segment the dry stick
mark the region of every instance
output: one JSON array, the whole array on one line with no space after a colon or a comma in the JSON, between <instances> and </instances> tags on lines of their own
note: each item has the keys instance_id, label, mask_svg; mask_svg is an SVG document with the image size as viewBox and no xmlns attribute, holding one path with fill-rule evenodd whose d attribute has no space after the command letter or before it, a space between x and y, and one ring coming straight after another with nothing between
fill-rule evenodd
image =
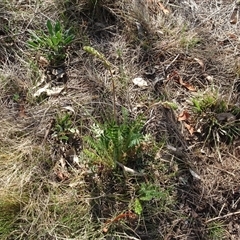
<instances>
[{"instance_id":1,"label":"dry stick","mask_svg":"<svg viewBox=\"0 0 240 240\"><path fill-rule=\"evenodd\" d=\"M232 93L234 92L234 88L239 76L237 76L234 80L233 84L232 85L232 86L228 99L227 105L229 105L232 97Z\"/></svg>"},{"instance_id":2,"label":"dry stick","mask_svg":"<svg viewBox=\"0 0 240 240\"><path fill-rule=\"evenodd\" d=\"M217 220L225 218L231 216L235 215L240 214L240 211L238 211L236 212L230 213L225 215L213 218L206 221L205 223L207 223Z\"/></svg>"},{"instance_id":3,"label":"dry stick","mask_svg":"<svg viewBox=\"0 0 240 240\"><path fill-rule=\"evenodd\" d=\"M108 67L109 71L110 71L112 84L113 98L113 113L115 122L117 122L116 107L116 95L115 82L113 76L112 69L111 71L110 67Z\"/></svg>"},{"instance_id":4,"label":"dry stick","mask_svg":"<svg viewBox=\"0 0 240 240\"><path fill-rule=\"evenodd\" d=\"M167 65L165 69L165 71L176 61L179 56L179 54L170 62L171 63Z\"/></svg>"}]
</instances>

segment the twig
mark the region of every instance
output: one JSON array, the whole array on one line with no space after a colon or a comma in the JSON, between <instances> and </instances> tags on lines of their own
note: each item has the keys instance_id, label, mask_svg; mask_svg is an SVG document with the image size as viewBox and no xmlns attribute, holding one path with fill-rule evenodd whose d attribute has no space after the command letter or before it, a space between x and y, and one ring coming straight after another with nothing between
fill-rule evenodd
<instances>
[{"instance_id":1,"label":"twig","mask_svg":"<svg viewBox=\"0 0 240 240\"><path fill-rule=\"evenodd\" d=\"M226 218L230 216L232 216L240 214L240 211L236 211L238 212L229 213L225 215L213 218L210 219L205 222L205 223L209 223L213 221L221 219Z\"/></svg>"},{"instance_id":2,"label":"twig","mask_svg":"<svg viewBox=\"0 0 240 240\"><path fill-rule=\"evenodd\" d=\"M108 68L110 72L111 76L112 87L113 97L113 114L115 122L117 122L116 107L116 90L115 83L112 71L110 67L110 65Z\"/></svg>"},{"instance_id":3,"label":"twig","mask_svg":"<svg viewBox=\"0 0 240 240\"><path fill-rule=\"evenodd\" d=\"M171 63L167 65L165 69L166 72L168 68L176 61L179 56L179 54L170 62Z\"/></svg>"}]
</instances>

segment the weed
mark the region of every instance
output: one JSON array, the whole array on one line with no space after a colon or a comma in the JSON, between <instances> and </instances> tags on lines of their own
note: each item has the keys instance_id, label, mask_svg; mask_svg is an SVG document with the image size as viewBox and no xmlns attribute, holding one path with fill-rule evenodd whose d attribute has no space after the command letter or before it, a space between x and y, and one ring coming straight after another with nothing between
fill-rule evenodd
<instances>
[{"instance_id":1,"label":"weed","mask_svg":"<svg viewBox=\"0 0 240 240\"><path fill-rule=\"evenodd\" d=\"M17 93L16 92L13 96L13 101L18 102L20 98L20 95Z\"/></svg>"},{"instance_id":2,"label":"weed","mask_svg":"<svg viewBox=\"0 0 240 240\"><path fill-rule=\"evenodd\" d=\"M65 114L60 114L56 117L56 121L54 127L54 136L56 136L58 140L65 141L66 143L69 139L71 135L72 137L77 131L77 129L73 127L73 123L71 119L71 115L68 113L63 113Z\"/></svg>"},{"instance_id":3,"label":"weed","mask_svg":"<svg viewBox=\"0 0 240 240\"><path fill-rule=\"evenodd\" d=\"M33 49L36 50L40 50L48 59L52 65L58 65L63 63L66 57L66 49L69 44L71 44L75 36L71 33L71 29L69 29L65 31L61 25L59 21L57 21L53 26L50 20L48 20L47 23L48 34L45 34L42 30L38 33L32 32L34 31L29 31L31 35L31 40L28 41L28 46Z\"/></svg>"},{"instance_id":4,"label":"weed","mask_svg":"<svg viewBox=\"0 0 240 240\"><path fill-rule=\"evenodd\" d=\"M199 122L201 122L202 126L203 137L205 141L212 142L216 143L222 141L229 143L239 136L240 132L240 124L236 117L238 113L238 108L234 106L235 107L228 106L225 100L220 97L217 92L213 91L205 93L201 96L196 97L192 99L193 107L193 111L197 113L201 118Z\"/></svg>"},{"instance_id":5,"label":"weed","mask_svg":"<svg viewBox=\"0 0 240 240\"><path fill-rule=\"evenodd\" d=\"M85 149L85 154L91 159L95 162L99 162L113 168L115 167L117 162L125 164L129 159L133 159L141 149L141 145L145 140L145 135L142 133L143 123L141 119L130 121L127 115L124 118L123 123L118 124L114 121L109 121L102 125L98 124L94 126L93 131L94 136L90 137L86 139L90 149Z\"/></svg>"},{"instance_id":6,"label":"weed","mask_svg":"<svg viewBox=\"0 0 240 240\"><path fill-rule=\"evenodd\" d=\"M191 49L195 47L197 47L195 46L201 42L201 39L197 37L192 37L188 38L186 37L182 37L180 44L187 49Z\"/></svg>"},{"instance_id":7,"label":"weed","mask_svg":"<svg viewBox=\"0 0 240 240\"><path fill-rule=\"evenodd\" d=\"M223 239L224 235L224 231L223 224L219 222L214 222L210 224L209 224L208 228L209 234L209 238L212 240L214 240Z\"/></svg>"},{"instance_id":8,"label":"weed","mask_svg":"<svg viewBox=\"0 0 240 240\"><path fill-rule=\"evenodd\" d=\"M215 116L217 117L211 116L203 127L204 137L206 141L215 143L223 141L227 143L232 143L234 139L235 139L240 136L240 122L238 121L232 120L234 121L229 121L223 122L218 118L218 115ZM234 116L235 115L230 114L230 116Z\"/></svg>"},{"instance_id":9,"label":"weed","mask_svg":"<svg viewBox=\"0 0 240 240\"><path fill-rule=\"evenodd\" d=\"M197 46L201 41L202 40L198 37L194 35L189 35L188 29L187 25L184 25L181 30L180 32L181 36L180 41L180 45L188 50L193 48Z\"/></svg>"},{"instance_id":10,"label":"weed","mask_svg":"<svg viewBox=\"0 0 240 240\"><path fill-rule=\"evenodd\" d=\"M140 196L140 200L145 201L149 201L153 199L153 198L158 199L166 200L167 199L167 195L165 191L161 190L157 187L155 185L149 184L142 184L140 189L139 192Z\"/></svg>"},{"instance_id":11,"label":"weed","mask_svg":"<svg viewBox=\"0 0 240 240\"><path fill-rule=\"evenodd\" d=\"M221 99L217 92L213 91L214 92L208 92L198 96L192 99L193 106L193 110L197 113L200 114L205 113L210 111L212 112L219 113L223 112L227 110L227 105L225 101Z\"/></svg>"},{"instance_id":12,"label":"weed","mask_svg":"<svg viewBox=\"0 0 240 240\"><path fill-rule=\"evenodd\" d=\"M139 199L137 197L134 202L134 212L139 215L141 215L143 211L143 208L141 203Z\"/></svg>"},{"instance_id":13,"label":"weed","mask_svg":"<svg viewBox=\"0 0 240 240\"><path fill-rule=\"evenodd\" d=\"M138 192L139 196L135 199L134 204L134 211L139 215L142 213L144 205L146 205L147 202L154 200L159 201L159 202L158 206L162 209L160 210L165 210L166 206L170 204L171 203L170 199L170 195L169 190L162 189L159 187L155 185L151 184L142 183Z\"/></svg>"}]
</instances>

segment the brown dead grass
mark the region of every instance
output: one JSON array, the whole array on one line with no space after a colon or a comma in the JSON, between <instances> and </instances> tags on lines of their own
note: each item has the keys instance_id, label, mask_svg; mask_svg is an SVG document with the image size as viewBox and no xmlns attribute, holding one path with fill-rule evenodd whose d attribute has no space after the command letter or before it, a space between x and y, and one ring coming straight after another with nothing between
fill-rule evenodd
<instances>
[{"instance_id":1,"label":"brown dead grass","mask_svg":"<svg viewBox=\"0 0 240 240\"><path fill-rule=\"evenodd\" d=\"M220 142L211 147L195 133L192 137L182 123L177 121L177 116L185 109L191 114L191 123L194 127L201 125L201 118L192 111L191 98L198 93L218 89L219 96L231 105L239 105L239 61L238 57L239 45L239 23L230 24L231 15L236 3L232 1L160 1L126 1L96 1L96 5L89 5L90 1L47 1L43 3L22 1L3 2L0 6L0 95L1 99L0 162L1 166L0 175L0 225L7 226L0 229L1 239L239 239L240 217L239 209L240 205L239 173L240 143L238 137L231 146ZM146 120L144 131L151 134L154 140L141 159L130 166L143 171L148 175L139 178L124 175L121 168L109 173L99 166L91 170L81 151L85 147L84 136L90 134L89 130L94 122L103 122L110 118L112 107L112 94L110 75L100 62L85 53L81 48L85 45L90 45L102 52L113 65L113 71L117 92L117 111L120 116L122 106L128 109L132 117L143 115ZM26 45L29 35L28 30L44 29L47 19L55 20L61 19L67 27L73 26L77 38L68 50L68 59L65 70L67 77L63 92L57 96L36 99L34 95L37 83L51 71L39 66L37 60L41 54L30 51ZM142 215L135 217L118 217L133 211L134 199L139 196L139 190L142 183L148 183L167 192L168 200L154 199L143 203ZM71 107L71 119L78 132L68 144L64 144L54 136L54 126L57 115L67 113L66 107ZM193 93L170 77L174 70L183 80L195 88L197 93ZM73 148L81 162L77 165L65 165L68 153ZM144 77L149 86L142 89L133 85L132 80L136 77ZM221 235L217 235L217 230L212 231L212 223L221 224ZM167 108L166 102L174 103L178 109ZM190 171L195 172L201 179L196 178Z\"/></svg>"}]
</instances>

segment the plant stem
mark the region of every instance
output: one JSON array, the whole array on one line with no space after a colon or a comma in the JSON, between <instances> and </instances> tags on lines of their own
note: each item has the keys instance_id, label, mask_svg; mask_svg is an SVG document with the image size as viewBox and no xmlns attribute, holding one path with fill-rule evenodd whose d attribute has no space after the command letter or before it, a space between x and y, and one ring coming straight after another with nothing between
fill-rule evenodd
<instances>
[{"instance_id":1,"label":"plant stem","mask_svg":"<svg viewBox=\"0 0 240 240\"><path fill-rule=\"evenodd\" d=\"M113 98L113 114L115 122L116 124L117 122L116 107L116 92L115 83L112 71L109 66L109 70L111 75L112 86Z\"/></svg>"}]
</instances>

